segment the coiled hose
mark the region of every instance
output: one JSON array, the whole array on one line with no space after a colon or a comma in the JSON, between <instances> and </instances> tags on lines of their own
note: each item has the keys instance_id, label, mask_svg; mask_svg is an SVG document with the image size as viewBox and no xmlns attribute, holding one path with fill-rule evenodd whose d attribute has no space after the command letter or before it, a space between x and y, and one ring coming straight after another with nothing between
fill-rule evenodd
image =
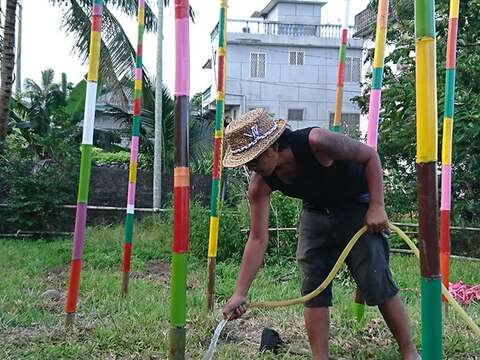
<instances>
[{"instance_id":1,"label":"coiled hose","mask_svg":"<svg viewBox=\"0 0 480 360\"><path fill-rule=\"evenodd\" d=\"M312 299L322 292L330 283L336 275L353 247L362 235L367 231L367 227L364 226L354 235L342 252L331 271L319 287L311 293L301 297L293 299L278 301L252 302L246 305L250 308L261 308L268 309L280 307L284 307L297 304L302 304ZM442 293L450 304L455 310L470 329L480 338L480 329L451 295L446 287L442 283ZM401 237L413 251L417 258L419 258L419 251L411 239L399 228L392 224L389 224L389 228Z\"/></svg>"}]
</instances>

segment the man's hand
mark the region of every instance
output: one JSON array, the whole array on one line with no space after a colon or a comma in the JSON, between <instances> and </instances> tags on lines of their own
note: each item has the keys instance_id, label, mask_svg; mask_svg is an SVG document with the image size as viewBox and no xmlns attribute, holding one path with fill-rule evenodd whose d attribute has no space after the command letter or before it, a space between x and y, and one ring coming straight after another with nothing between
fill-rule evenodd
<instances>
[{"instance_id":1,"label":"man's hand","mask_svg":"<svg viewBox=\"0 0 480 360\"><path fill-rule=\"evenodd\" d=\"M222 312L225 319L232 320L236 319L240 317L245 313L247 309L246 304L246 296L234 294L223 308Z\"/></svg>"},{"instance_id":2,"label":"man's hand","mask_svg":"<svg viewBox=\"0 0 480 360\"><path fill-rule=\"evenodd\" d=\"M369 231L375 233L384 232L388 232L388 218L384 206L379 206L371 205L368 210L365 216L365 225L367 225Z\"/></svg>"}]
</instances>

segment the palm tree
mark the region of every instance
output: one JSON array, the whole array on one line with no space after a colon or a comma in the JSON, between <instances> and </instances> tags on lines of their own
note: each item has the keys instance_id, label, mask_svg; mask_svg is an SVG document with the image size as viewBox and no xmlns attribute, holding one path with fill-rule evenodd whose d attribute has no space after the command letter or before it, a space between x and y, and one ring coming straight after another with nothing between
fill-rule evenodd
<instances>
[{"instance_id":1,"label":"palm tree","mask_svg":"<svg viewBox=\"0 0 480 360\"><path fill-rule=\"evenodd\" d=\"M164 165L164 172L172 171L174 162L174 144L175 140L174 123L174 101L167 88L163 86L162 93L162 101L163 105L162 118L163 127L161 137L163 145L161 153L161 160ZM209 136L213 130L212 123L207 121L196 114L192 112L190 116L189 126L190 146L189 150L193 163L199 162L204 158L207 151L212 148L213 144L211 137ZM152 86L149 88L144 88L144 92L150 100L145 101L142 107L142 119L140 133L141 152L153 155L154 151L155 117L155 93ZM105 112L109 115L126 124L130 124L132 120L132 115L120 107L108 106Z\"/></svg>"},{"instance_id":2,"label":"palm tree","mask_svg":"<svg viewBox=\"0 0 480 360\"><path fill-rule=\"evenodd\" d=\"M102 43L100 67L100 73L103 77L106 84L117 96L117 100L126 108L133 93L125 85L133 80L132 69L134 68L135 56L134 49L114 15L105 6L104 13L104 29L102 29ZM74 34L76 38L75 49L78 50L84 61L88 58L89 30L90 25L89 10L92 1L68 0L49 0L52 4L62 7L64 14L63 28L68 32ZM157 20L147 3L145 7L145 30L154 31L158 21L157 37L158 39L156 92L162 93L162 76L163 6L169 6L170 0L157 0L159 16ZM155 108L156 118L156 138L154 147L158 150L155 160L154 190L154 207L159 207L159 188L161 165L161 158L162 110L162 97L157 97L157 103ZM108 4L131 16L135 16L138 0L109 0ZM143 83L149 87L147 74L144 68ZM194 20L194 11L190 7L190 17Z\"/></svg>"},{"instance_id":3,"label":"palm tree","mask_svg":"<svg viewBox=\"0 0 480 360\"><path fill-rule=\"evenodd\" d=\"M2 51L2 60L0 72L1 73L0 96L0 155L3 153L5 140L7 131L9 106L12 90L13 79L15 38L15 28L16 14L17 0L7 0L6 5L4 32Z\"/></svg>"},{"instance_id":4,"label":"palm tree","mask_svg":"<svg viewBox=\"0 0 480 360\"><path fill-rule=\"evenodd\" d=\"M118 20L111 12L109 8L117 9L132 17L136 15L138 0L110 0L105 2L108 6L104 6L103 15L102 37L99 72L104 82L117 98L117 101L127 107L133 95L133 90L126 86L134 79L135 57L135 50ZM85 63L88 59L91 22L90 15L93 0L48 0L54 5L60 7L63 13L62 28L68 33L74 35L74 50ZM146 3L145 8L145 31L154 31L156 27L156 19L150 7ZM144 68L144 82L149 81Z\"/></svg>"},{"instance_id":5,"label":"palm tree","mask_svg":"<svg viewBox=\"0 0 480 360\"><path fill-rule=\"evenodd\" d=\"M33 79L26 79L25 84L25 89L26 95L30 100L34 100L39 102L44 105L45 105L50 94L56 91L60 91L61 87L60 85L54 82L54 69L47 69L41 72L41 84L36 83Z\"/></svg>"},{"instance_id":6,"label":"palm tree","mask_svg":"<svg viewBox=\"0 0 480 360\"><path fill-rule=\"evenodd\" d=\"M155 120L154 143L154 158L153 181L153 208L157 209L161 208L162 160L162 114L163 108L162 97L156 97L155 110ZM158 94L163 87L163 13L164 5L167 6L169 1L167 0L157 0L158 13L157 16L158 21L157 32L157 46L156 69L156 73L155 92Z\"/></svg>"},{"instance_id":7,"label":"palm tree","mask_svg":"<svg viewBox=\"0 0 480 360\"><path fill-rule=\"evenodd\" d=\"M34 158L41 160L51 157L50 147L46 145L44 140L49 134L53 127L57 126L61 123L62 127L73 129L74 122L63 123L61 119L68 120L68 115L64 110L68 103L68 99L60 84L54 82L54 71L50 69L42 71L42 80L40 84L31 79L25 80L25 92L22 96L12 100L10 108L9 119L9 132L17 132L23 137Z\"/></svg>"}]
</instances>

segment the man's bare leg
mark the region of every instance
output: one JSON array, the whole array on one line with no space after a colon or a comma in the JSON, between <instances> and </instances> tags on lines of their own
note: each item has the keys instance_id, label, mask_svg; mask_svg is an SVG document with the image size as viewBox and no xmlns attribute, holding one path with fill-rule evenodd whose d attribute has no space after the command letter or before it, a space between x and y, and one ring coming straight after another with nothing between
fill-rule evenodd
<instances>
[{"instance_id":1,"label":"man's bare leg","mask_svg":"<svg viewBox=\"0 0 480 360\"><path fill-rule=\"evenodd\" d=\"M311 349L312 353L312 360L329 360L329 307L324 307L310 308L304 307L304 318Z\"/></svg>"},{"instance_id":2,"label":"man's bare leg","mask_svg":"<svg viewBox=\"0 0 480 360\"><path fill-rule=\"evenodd\" d=\"M411 338L408 322L403 305L398 294L389 299L384 303L378 306L380 311L381 312L386 323L398 343L401 355L403 360L417 360L419 357Z\"/></svg>"}]
</instances>

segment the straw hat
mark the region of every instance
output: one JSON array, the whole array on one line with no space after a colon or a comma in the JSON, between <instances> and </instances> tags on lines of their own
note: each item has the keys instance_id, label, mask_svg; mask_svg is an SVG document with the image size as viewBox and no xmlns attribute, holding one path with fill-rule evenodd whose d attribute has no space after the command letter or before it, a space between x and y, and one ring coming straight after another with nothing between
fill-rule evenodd
<instances>
[{"instance_id":1,"label":"straw hat","mask_svg":"<svg viewBox=\"0 0 480 360\"><path fill-rule=\"evenodd\" d=\"M287 124L287 120L274 120L264 109L255 109L246 113L237 120L231 122L225 130L225 137L228 147L226 154L223 160L223 167L238 167L254 159L262 153L278 139L285 129Z\"/></svg>"}]
</instances>

